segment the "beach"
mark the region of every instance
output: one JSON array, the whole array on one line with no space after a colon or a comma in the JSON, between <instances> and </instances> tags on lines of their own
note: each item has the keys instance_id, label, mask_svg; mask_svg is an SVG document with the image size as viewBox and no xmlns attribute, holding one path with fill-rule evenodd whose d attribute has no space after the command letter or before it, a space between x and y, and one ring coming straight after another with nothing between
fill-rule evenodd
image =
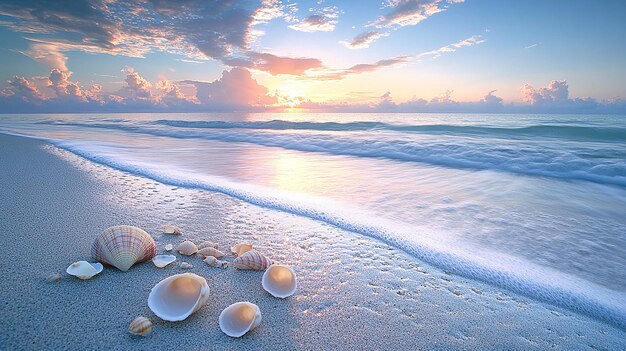
<instances>
[{"instance_id":1,"label":"beach","mask_svg":"<svg viewBox=\"0 0 626 351\"><path fill-rule=\"evenodd\" d=\"M383 242L304 217L256 206L226 195L199 189L171 186L95 163L41 141L0 134L0 175L2 190L0 230L3 234L4 258L2 262L0 347L4 349L242 349L451 349L623 349L626 333L621 327L435 268ZM207 265L199 258L179 256L175 264L159 269L149 262L133 266L127 273L108 266L98 275L84 282L64 273L65 268L74 261L90 260L90 246L95 237L107 227L120 224L136 225L151 234L157 243L157 253L163 253L164 244L177 244L186 238L193 241L212 240L225 249L239 242L252 242L255 248L277 262L292 265L298 277L298 292L285 300L274 298L263 290L260 283L262 272L215 268ZM151 288L163 278L182 272L191 272L206 278L211 291L208 303L184 322L165 322L156 317L147 306L147 298ZM260 307L264 319L258 328L237 340L221 333L217 320L222 309L237 301L251 301ZM139 314L147 317L155 324L149 337L132 336L127 331L129 323ZM173 223L185 230L182 237L161 234L164 223ZM45 278L54 273L63 274L60 283L47 282ZM186 271L177 265L186 261L194 267Z\"/></svg>"}]
</instances>

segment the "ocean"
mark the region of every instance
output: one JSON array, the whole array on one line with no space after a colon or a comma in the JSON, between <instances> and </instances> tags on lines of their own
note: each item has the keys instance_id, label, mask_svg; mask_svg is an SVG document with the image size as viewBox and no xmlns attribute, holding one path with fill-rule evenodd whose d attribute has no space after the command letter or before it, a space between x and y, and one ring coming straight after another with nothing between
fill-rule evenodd
<instances>
[{"instance_id":1,"label":"ocean","mask_svg":"<svg viewBox=\"0 0 626 351\"><path fill-rule=\"evenodd\" d=\"M624 317L626 290L626 116L453 114L313 114L293 113L166 114L0 115L0 131L42 139L92 161L168 184L220 192L260 206L303 216L390 243L424 261L455 273L593 314L614 314L618 320Z\"/></svg>"}]
</instances>

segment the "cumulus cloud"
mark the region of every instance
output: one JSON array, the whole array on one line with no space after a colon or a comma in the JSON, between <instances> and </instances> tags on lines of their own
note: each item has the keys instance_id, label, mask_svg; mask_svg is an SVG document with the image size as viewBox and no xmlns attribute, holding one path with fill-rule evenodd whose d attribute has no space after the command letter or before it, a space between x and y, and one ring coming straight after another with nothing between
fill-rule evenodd
<instances>
[{"instance_id":1,"label":"cumulus cloud","mask_svg":"<svg viewBox=\"0 0 626 351\"><path fill-rule=\"evenodd\" d=\"M356 36L353 40L349 42L343 41L339 42L343 44L348 48L351 49L358 49L367 48L376 41L381 38L389 35L389 33L384 33L376 31L366 31Z\"/></svg>"},{"instance_id":2,"label":"cumulus cloud","mask_svg":"<svg viewBox=\"0 0 626 351\"><path fill-rule=\"evenodd\" d=\"M392 8L388 14L379 17L369 25L378 28L388 28L410 26L415 25L435 14L447 10L450 4L463 2L463 0L388 0L385 7Z\"/></svg>"},{"instance_id":3,"label":"cumulus cloud","mask_svg":"<svg viewBox=\"0 0 626 351\"><path fill-rule=\"evenodd\" d=\"M522 93L522 100L531 104L543 104L560 103L568 101L569 93L569 88L567 82L563 80L554 80L549 82L547 86L537 89L526 83L521 89Z\"/></svg>"}]
</instances>

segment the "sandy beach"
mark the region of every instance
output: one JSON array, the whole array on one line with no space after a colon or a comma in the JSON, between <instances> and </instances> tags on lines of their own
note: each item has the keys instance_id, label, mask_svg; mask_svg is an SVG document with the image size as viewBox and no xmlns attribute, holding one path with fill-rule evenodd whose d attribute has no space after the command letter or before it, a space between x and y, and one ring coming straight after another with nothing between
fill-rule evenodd
<instances>
[{"instance_id":1,"label":"sandy beach","mask_svg":"<svg viewBox=\"0 0 626 351\"><path fill-rule=\"evenodd\" d=\"M394 349L603 349L616 350L625 347L626 332L615 326L475 281L452 275L423 263L389 245L312 220L254 206L224 195L201 190L172 187L96 164L36 140L0 135L0 175L2 190L0 230L3 234L3 249L0 318L0 349L172 349L185 350L208 349ZM296 294L284 300L274 298L261 288L261 272L208 267L199 257L178 257L178 262L160 270L150 262L134 266L125 273L110 267L90 280L81 281L64 273L65 269L73 261L90 260L90 246L96 235L106 228L118 224L129 224L143 228L156 240L159 254L167 243L176 244L185 239L194 241L213 240L225 248L243 241L249 241L275 261L291 265L297 273L299 288ZM148 293L157 282L171 275L186 271L193 272L207 279L211 292L208 304L183 322L165 322L156 317L147 306ZM259 305L263 315L261 326L237 340L221 333L217 320L222 309L236 301L249 301ZM127 331L129 323L138 315L147 316L155 325L149 337L132 336ZM160 234L164 223L175 223L185 231L182 238ZM46 276L60 272L64 278L58 283L46 282ZM194 267L187 271L178 266L179 262L188 262Z\"/></svg>"}]
</instances>

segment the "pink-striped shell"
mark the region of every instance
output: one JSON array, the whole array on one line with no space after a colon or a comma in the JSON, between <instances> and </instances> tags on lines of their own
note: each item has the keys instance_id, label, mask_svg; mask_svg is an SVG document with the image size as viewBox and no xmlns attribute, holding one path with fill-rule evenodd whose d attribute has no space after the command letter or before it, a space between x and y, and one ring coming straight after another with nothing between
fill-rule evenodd
<instances>
[{"instance_id":1,"label":"pink-striped shell","mask_svg":"<svg viewBox=\"0 0 626 351\"><path fill-rule=\"evenodd\" d=\"M186 256L190 256L198 252L198 249L196 245L192 242L187 240L178 245L176 249L179 253Z\"/></svg>"},{"instance_id":2,"label":"pink-striped shell","mask_svg":"<svg viewBox=\"0 0 626 351\"><path fill-rule=\"evenodd\" d=\"M196 252L200 255L205 258L209 256L212 256L216 258L220 258L224 256L224 253L212 247L206 247Z\"/></svg>"},{"instance_id":3,"label":"pink-striped shell","mask_svg":"<svg viewBox=\"0 0 626 351\"><path fill-rule=\"evenodd\" d=\"M210 241L205 241L197 245L198 249L200 250L207 247L211 247L217 249L219 248L217 243L214 243Z\"/></svg>"},{"instance_id":4,"label":"pink-striped shell","mask_svg":"<svg viewBox=\"0 0 626 351\"><path fill-rule=\"evenodd\" d=\"M123 225L109 227L99 235L92 244L91 251L93 258L100 262L114 266L122 271L127 271L130 267L136 263L147 261L153 258L156 254L156 244L152 237L142 229L133 226Z\"/></svg>"},{"instance_id":5,"label":"pink-striped shell","mask_svg":"<svg viewBox=\"0 0 626 351\"><path fill-rule=\"evenodd\" d=\"M235 268L240 269L260 270L264 270L268 268L272 263L270 259L263 255L255 251L248 251L243 254L235 259L232 263Z\"/></svg>"}]
</instances>

